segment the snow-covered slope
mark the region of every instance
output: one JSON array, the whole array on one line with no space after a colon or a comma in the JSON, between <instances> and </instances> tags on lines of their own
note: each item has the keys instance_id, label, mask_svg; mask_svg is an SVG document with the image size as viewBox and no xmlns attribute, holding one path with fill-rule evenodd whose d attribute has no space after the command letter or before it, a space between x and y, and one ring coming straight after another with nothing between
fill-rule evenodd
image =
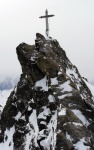
<instances>
[{"instance_id":1,"label":"snow-covered slope","mask_svg":"<svg viewBox=\"0 0 94 150\"><path fill-rule=\"evenodd\" d=\"M1 91L0 92L0 111L2 111L5 105L10 94L13 89L7 90L9 89Z\"/></svg>"},{"instance_id":2,"label":"snow-covered slope","mask_svg":"<svg viewBox=\"0 0 94 150\"><path fill-rule=\"evenodd\" d=\"M85 80L84 81L90 90L93 96L94 96L94 85L91 84Z\"/></svg>"}]
</instances>

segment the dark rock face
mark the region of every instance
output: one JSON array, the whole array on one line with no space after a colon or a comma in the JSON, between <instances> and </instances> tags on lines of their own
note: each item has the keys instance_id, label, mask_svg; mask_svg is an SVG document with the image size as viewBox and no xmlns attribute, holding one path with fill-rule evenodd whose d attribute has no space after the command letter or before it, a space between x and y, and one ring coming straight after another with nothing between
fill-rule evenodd
<instances>
[{"instance_id":1,"label":"dark rock face","mask_svg":"<svg viewBox=\"0 0 94 150\"><path fill-rule=\"evenodd\" d=\"M88 150L89 149L94 150L94 126L93 128L94 120L94 99L90 91L81 77L76 67L71 63L67 57L65 52L60 46L57 40L45 39L41 34L37 33L36 35L39 42L40 49L37 51L35 45L30 45L23 43L16 48L19 61L22 67L22 74L19 81L17 86L11 94L1 115L1 119L0 124L1 128L0 139L0 146L5 145L7 146L7 150L68 150L79 150L79 145Z\"/></svg>"}]
</instances>

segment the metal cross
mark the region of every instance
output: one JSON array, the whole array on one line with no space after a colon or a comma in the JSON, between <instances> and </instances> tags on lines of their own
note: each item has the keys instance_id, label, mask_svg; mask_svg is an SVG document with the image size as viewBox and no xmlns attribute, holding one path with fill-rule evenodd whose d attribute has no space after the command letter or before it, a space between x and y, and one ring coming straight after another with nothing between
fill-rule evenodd
<instances>
[{"instance_id":1,"label":"metal cross","mask_svg":"<svg viewBox=\"0 0 94 150\"><path fill-rule=\"evenodd\" d=\"M48 10L46 8L45 15L46 16L41 16L38 18L42 18L40 19L45 18L46 20L46 34L48 38L49 36L49 27L48 18L51 17L56 16L54 15L48 15Z\"/></svg>"}]
</instances>

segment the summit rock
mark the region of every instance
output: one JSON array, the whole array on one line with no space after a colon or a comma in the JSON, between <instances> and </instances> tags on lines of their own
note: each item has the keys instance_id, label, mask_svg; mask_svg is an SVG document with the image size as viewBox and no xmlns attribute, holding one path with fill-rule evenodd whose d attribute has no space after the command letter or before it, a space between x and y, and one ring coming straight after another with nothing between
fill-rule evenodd
<instances>
[{"instance_id":1,"label":"summit rock","mask_svg":"<svg viewBox=\"0 0 94 150\"><path fill-rule=\"evenodd\" d=\"M78 148L81 146L83 149L90 150L94 150L94 98L90 90L87 86L80 74L76 66L71 63L67 56L65 51L61 47L58 41L51 38L47 39L39 33L37 33L36 38L39 43L39 49L37 49L35 44L33 45L29 45L25 43L21 43L16 49L18 58L22 68L22 73L19 81L17 85L11 93L9 97L1 115L0 126L1 130L0 135L0 150L3 148L3 150L83 150Z\"/></svg>"}]
</instances>

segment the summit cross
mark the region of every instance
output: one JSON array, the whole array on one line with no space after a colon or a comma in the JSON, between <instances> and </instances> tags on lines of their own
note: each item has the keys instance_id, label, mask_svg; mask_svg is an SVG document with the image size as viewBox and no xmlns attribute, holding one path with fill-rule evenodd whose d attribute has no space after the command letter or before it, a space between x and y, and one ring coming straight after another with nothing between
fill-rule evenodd
<instances>
[{"instance_id":1,"label":"summit cross","mask_svg":"<svg viewBox=\"0 0 94 150\"><path fill-rule=\"evenodd\" d=\"M48 15L48 10L46 8L45 15L46 16L41 16L38 18L42 18L40 19L45 18L46 20L46 36L49 37L49 27L48 18L51 17L56 16L54 15Z\"/></svg>"}]
</instances>

